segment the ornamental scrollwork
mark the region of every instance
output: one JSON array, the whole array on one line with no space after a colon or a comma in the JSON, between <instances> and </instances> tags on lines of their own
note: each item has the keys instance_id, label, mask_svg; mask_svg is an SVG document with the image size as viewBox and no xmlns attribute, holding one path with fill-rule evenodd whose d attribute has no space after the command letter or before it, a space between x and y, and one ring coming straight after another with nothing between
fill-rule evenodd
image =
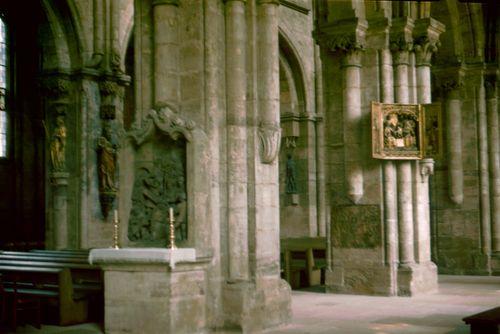
<instances>
[{"instance_id":1,"label":"ornamental scrollwork","mask_svg":"<svg viewBox=\"0 0 500 334\"><path fill-rule=\"evenodd\" d=\"M271 164L275 159L279 151L281 139L281 129L278 125L270 123L266 123L262 122L258 130L258 134L260 141L260 151L261 161L266 164Z\"/></svg>"},{"instance_id":2,"label":"ornamental scrollwork","mask_svg":"<svg viewBox=\"0 0 500 334\"><path fill-rule=\"evenodd\" d=\"M155 109L151 109L147 115L142 120L141 124L135 123L128 135L134 141L137 146L141 145L152 137L157 129L158 130L166 134L176 141L181 134L187 141L192 141L192 132L195 127L195 123L178 115L174 108L166 104L165 105L159 106Z\"/></svg>"},{"instance_id":3,"label":"ornamental scrollwork","mask_svg":"<svg viewBox=\"0 0 500 334\"><path fill-rule=\"evenodd\" d=\"M414 48L416 56L417 65L430 65L431 60L432 56L438 49L441 45L439 41L431 39L427 36L422 36L415 38L414 44Z\"/></svg>"}]
</instances>

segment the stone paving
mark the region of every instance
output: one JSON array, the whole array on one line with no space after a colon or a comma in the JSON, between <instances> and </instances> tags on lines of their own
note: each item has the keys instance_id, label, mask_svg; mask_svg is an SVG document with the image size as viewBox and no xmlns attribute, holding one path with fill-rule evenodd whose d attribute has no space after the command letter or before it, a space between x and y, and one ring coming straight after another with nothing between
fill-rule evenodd
<instances>
[{"instance_id":1,"label":"stone paving","mask_svg":"<svg viewBox=\"0 0 500 334\"><path fill-rule=\"evenodd\" d=\"M290 325L265 331L266 334L288 333L305 334L321 333L362 334L407 334L419 333L426 334L464 334L469 333L469 327L462 322L463 317L500 305L500 277L456 276L450 276L440 275L438 293L418 296L410 298L406 297L384 297L332 294L322 293L320 287L292 292L292 301L293 319ZM43 326L42 330L37 330L30 326L19 327L17 333L92 334L102 333L97 324L87 324L76 326L63 327L49 326Z\"/></svg>"}]
</instances>

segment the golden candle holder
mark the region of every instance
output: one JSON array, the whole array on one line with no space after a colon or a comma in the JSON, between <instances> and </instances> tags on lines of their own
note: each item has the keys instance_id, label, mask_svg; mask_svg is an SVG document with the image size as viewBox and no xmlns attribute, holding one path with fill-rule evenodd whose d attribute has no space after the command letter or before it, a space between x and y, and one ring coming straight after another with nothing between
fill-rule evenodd
<instances>
[{"instance_id":1,"label":"golden candle holder","mask_svg":"<svg viewBox=\"0 0 500 334\"><path fill-rule=\"evenodd\" d=\"M174 223L175 221L173 213L173 209L171 206L169 209L169 229L170 249L175 249L177 248L175 244L175 227Z\"/></svg>"},{"instance_id":2,"label":"golden candle holder","mask_svg":"<svg viewBox=\"0 0 500 334\"><path fill-rule=\"evenodd\" d=\"M114 224L113 243L113 248L115 249L119 249L119 241L118 243L119 237L119 223L117 210L114 210Z\"/></svg>"}]
</instances>

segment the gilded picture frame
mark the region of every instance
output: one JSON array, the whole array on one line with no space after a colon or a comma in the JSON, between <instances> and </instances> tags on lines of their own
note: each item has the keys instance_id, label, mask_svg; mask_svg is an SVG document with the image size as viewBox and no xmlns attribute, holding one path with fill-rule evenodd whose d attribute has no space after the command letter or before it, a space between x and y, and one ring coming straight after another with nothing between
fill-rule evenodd
<instances>
[{"instance_id":1,"label":"gilded picture frame","mask_svg":"<svg viewBox=\"0 0 500 334\"><path fill-rule=\"evenodd\" d=\"M398 160L418 160L424 158L424 133L423 131L425 122L422 107L417 104L386 104L372 101L372 156L377 159Z\"/></svg>"}]
</instances>

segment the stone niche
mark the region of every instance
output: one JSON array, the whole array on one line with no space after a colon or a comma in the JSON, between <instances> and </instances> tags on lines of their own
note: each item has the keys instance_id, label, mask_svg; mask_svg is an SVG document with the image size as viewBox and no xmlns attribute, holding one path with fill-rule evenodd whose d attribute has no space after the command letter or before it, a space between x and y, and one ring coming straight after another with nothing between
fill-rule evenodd
<instances>
[{"instance_id":1,"label":"stone niche","mask_svg":"<svg viewBox=\"0 0 500 334\"><path fill-rule=\"evenodd\" d=\"M209 154L206 134L193 122L179 115L173 107L166 105L151 110L139 121L135 123L126 137L124 148L120 153L120 177L121 193L119 206L122 219L126 224L122 227L120 237L123 245L134 247L168 247L168 228L169 208L173 207L176 224L175 232L177 246L195 248L197 256L210 256L210 225L206 220L210 216L209 187Z\"/></svg>"}]
</instances>

